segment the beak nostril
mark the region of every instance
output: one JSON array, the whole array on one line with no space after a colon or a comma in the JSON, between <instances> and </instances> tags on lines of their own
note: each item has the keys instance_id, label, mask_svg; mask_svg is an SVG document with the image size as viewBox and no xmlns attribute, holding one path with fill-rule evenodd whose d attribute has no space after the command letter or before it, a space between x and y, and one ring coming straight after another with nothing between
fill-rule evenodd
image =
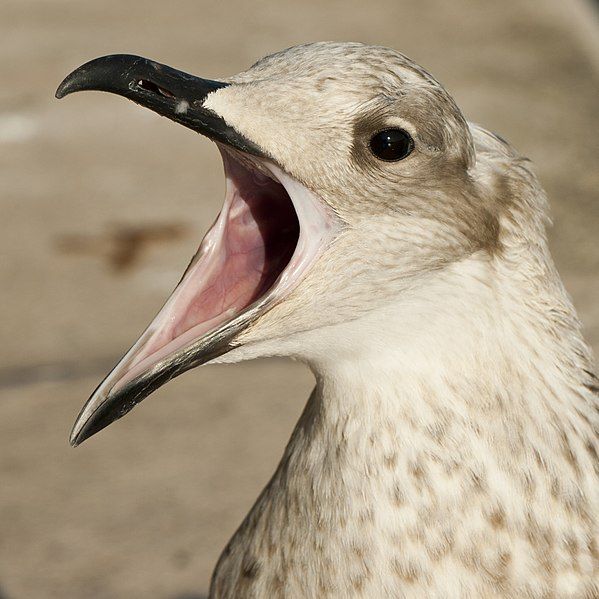
<instances>
[{"instance_id":1,"label":"beak nostril","mask_svg":"<svg viewBox=\"0 0 599 599\"><path fill-rule=\"evenodd\" d=\"M168 98L174 98L175 96L173 93L148 80L141 79L137 81L137 87L138 87L150 92L161 95Z\"/></svg>"}]
</instances>

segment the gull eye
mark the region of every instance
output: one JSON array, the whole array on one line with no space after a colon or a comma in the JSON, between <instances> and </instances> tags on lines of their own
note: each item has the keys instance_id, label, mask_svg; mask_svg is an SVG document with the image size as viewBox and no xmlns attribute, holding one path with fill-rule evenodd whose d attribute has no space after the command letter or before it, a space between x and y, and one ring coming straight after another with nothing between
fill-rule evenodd
<instances>
[{"instance_id":1,"label":"gull eye","mask_svg":"<svg viewBox=\"0 0 599 599\"><path fill-rule=\"evenodd\" d=\"M374 155L378 158L385 161L398 161L407 157L412 151L414 147L414 143L411 136L405 130L399 129L385 129L375 134L370 141L370 147Z\"/></svg>"}]
</instances>

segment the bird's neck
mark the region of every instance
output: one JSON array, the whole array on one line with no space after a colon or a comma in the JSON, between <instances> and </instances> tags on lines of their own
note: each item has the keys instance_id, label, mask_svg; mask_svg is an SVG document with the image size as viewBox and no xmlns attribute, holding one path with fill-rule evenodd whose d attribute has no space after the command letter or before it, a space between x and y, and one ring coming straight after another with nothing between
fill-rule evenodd
<instances>
[{"instance_id":1,"label":"bird's neck","mask_svg":"<svg viewBox=\"0 0 599 599\"><path fill-rule=\"evenodd\" d=\"M423 461L449 468L452 463L472 461L489 473L510 463L510 469L521 466L538 453L558 460L571 453L565 440L587 430L587 438L595 438L588 419L596 421L595 398L588 388L593 388L592 357L582 338L578 321L548 255L535 265L537 272L513 270L503 262L470 259L432 279L397 305L346 327L343 351L324 352L313 364L318 383L304 419L305 438L334 446L337 452L348 452L348 462L370 469L377 451L379 465L403 461L404 475ZM571 452L586 461L589 453L573 440Z\"/></svg>"},{"instance_id":2,"label":"bird's neck","mask_svg":"<svg viewBox=\"0 0 599 599\"><path fill-rule=\"evenodd\" d=\"M345 351L325 351L312 363L318 383L290 440L279 468L231 544L255 555L266 555L273 572L284 567L272 543L305 548L292 557L308 570L340 556L349 571L334 584L357 586L344 589L350 594L368 579L375 596L398 584L447 589L444 567L462 583L497 577L510 588L550 576L548 560L562 560L564 569L572 568L573 553L555 540L571 538L573 529L587 536L598 534L588 515L597 513L597 438L591 427L598 424L588 354L579 336L573 313L557 279L535 283L506 276L491 264L473 262L462 265L402 305L356 323L343 331ZM596 548L579 540L575 547L590 562L597 558ZM306 562L306 543L320 556L315 564ZM509 563L527 564L508 578ZM474 594L493 592L481 582Z\"/></svg>"}]
</instances>

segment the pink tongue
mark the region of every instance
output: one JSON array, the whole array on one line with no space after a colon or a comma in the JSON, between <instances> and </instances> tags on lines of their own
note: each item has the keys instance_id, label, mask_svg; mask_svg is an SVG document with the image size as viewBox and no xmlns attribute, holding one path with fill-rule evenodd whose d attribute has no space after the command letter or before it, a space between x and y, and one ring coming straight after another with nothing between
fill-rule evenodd
<instances>
[{"instance_id":1,"label":"pink tongue","mask_svg":"<svg viewBox=\"0 0 599 599\"><path fill-rule=\"evenodd\" d=\"M205 332L213 328L214 324L228 319L254 302L272 286L284 266L288 263L295 248L296 230L295 212L291 221L289 207L281 197L281 186L268 179L257 188L255 180L253 186L244 186L236 190L229 208L224 231L214 254L214 263L197 293L181 313L173 330L173 339L201 323L205 325L200 332Z\"/></svg>"},{"instance_id":2,"label":"pink tongue","mask_svg":"<svg viewBox=\"0 0 599 599\"><path fill-rule=\"evenodd\" d=\"M269 179L256 180L255 176L239 165L229 165L229 173L234 179L234 189L216 223L201 244L199 258L191 267L151 327L143 344L132 358L126 373L116 386L120 386L136 376L164 357L183 347L232 318L262 296L272 285L292 256L298 236L298 222L281 185Z\"/></svg>"},{"instance_id":3,"label":"pink tongue","mask_svg":"<svg viewBox=\"0 0 599 599\"><path fill-rule=\"evenodd\" d=\"M236 193L231 205L224 232L214 256L215 263L211 269L201 289L181 315L172 332L173 339L200 323L208 324L216 317L225 313L231 316L254 301L262 288L261 281L264 277L265 267L265 248L261 230L249 209L249 204Z\"/></svg>"}]
</instances>

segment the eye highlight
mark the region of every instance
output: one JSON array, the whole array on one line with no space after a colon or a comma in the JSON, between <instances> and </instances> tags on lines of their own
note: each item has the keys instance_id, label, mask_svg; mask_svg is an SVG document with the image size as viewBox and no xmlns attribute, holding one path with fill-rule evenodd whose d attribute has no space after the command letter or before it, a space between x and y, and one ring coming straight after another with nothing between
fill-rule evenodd
<instances>
[{"instance_id":1,"label":"eye highlight","mask_svg":"<svg viewBox=\"0 0 599 599\"><path fill-rule=\"evenodd\" d=\"M412 151L414 147L414 143L412 138L409 133L402 129L385 129L375 134L370 141L370 148L374 155L378 158L385 161L393 162L401 160L407 157Z\"/></svg>"}]
</instances>

